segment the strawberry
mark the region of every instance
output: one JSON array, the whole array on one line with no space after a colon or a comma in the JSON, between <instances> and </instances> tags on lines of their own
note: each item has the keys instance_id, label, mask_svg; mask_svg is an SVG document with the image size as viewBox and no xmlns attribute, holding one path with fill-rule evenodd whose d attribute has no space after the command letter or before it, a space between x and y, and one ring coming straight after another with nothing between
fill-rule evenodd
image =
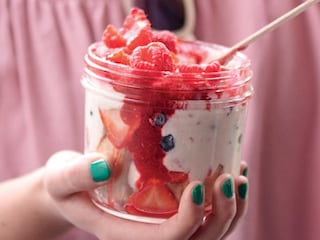
<instances>
[{"instance_id":1,"label":"strawberry","mask_svg":"<svg viewBox=\"0 0 320 240\"><path fill-rule=\"evenodd\" d=\"M129 152L125 149L119 149L115 148L107 136L103 136L100 141L99 145L97 147L96 151L104 155L108 161L112 169L112 173L111 177L105 187L105 189L107 192L106 196L108 200L108 205L115 208L114 204L120 202L126 201L132 193L132 189L127 185L129 168L132 160Z\"/></svg>"},{"instance_id":2,"label":"strawberry","mask_svg":"<svg viewBox=\"0 0 320 240\"><path fill-rule=\"evenodd\" d=\"M121 173L123 166L125 151L124 149L118 150L120 149L115 148L107 136L106 135L102 137L96 150L101 153L108 159L109 163L112 167L112 178L117 178Z\"/></svg>"},{"instance_id":3,"label":"strawberry","mask_svg":"<svg viewBox=\"0 0 320 240\"><path fill-rule=\"evenodd\" d=\"M178 208L178 202L174 195L164 183L156 179L150 179L146 186L141 189L140 191L135 193L130 196L125 207L126 211L132 214L149 216L152 217L169 217L176 213Z\"/></svg>"},{"instance_id":4,"label":"strawberry","mask_svg":"<svg viewBox=\"0 0 320 240\"><path fill-rule=\"evenodd\" d=\"M117 148L123 148L130 139L131 139L132 135L139 125L140 121L137 117L134 122L130 125L125 124L121 118L119 110L115 109L105 110L101 110L100 108L99 112L100 112L101 119L106 129L107 136L111 143Z\"/></svg>"}]
</instances>

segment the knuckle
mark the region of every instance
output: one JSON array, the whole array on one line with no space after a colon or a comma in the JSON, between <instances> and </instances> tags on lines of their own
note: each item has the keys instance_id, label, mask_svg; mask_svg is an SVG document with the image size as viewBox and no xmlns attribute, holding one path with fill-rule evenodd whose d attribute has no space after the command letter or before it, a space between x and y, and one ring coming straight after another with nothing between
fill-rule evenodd
<instances>
[{"instance_id":1,"label":"knuckle","mask_svg":"<svg viewBox=\"0 0 320 240\"><path fill-rule=\"evenodd\" d=\"M216 207L214 215L219 218L221 222L227 222L231 220L236 216L237 210L236 201L234 197L233 199L229 199L229 201L227 202L223 202L225 203L221 205Z\"/></svg>"},{"instance_id":2,"label":"knuckle","mask_svg":"<svg viewBox=\"0 0 320 240\"><path fill-rule=\"evenodd\" d=\"M71 162L66 161L71 158L76 156L75 154L69 151L61 151L54 154L49 158L45 167L43 182L44 182L44 187L51 197L56 198L64 197L62 191L61 185L64 185L63 189L73 187L72 177L75 173L75 169L70 165Z\"/></svg>"},{"instance_id":3,"label":"knuckle","mask_svg":"<svg viewBox=\"0 0 320 240\"><path fill-rule=\"evenodd\" d=\"M236 205L234 200L230 205L225 208L221 210L221 214L223 219L225 220L223 221L228 221L233 219L235 217L236 213L237 209L236 211Z\"/></svg>"}]
</instances>

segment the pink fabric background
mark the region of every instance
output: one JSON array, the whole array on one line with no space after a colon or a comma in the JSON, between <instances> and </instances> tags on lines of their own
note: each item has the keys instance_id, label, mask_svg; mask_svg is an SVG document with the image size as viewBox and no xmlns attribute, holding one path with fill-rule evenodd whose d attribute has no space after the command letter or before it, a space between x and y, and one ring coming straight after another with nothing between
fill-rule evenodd
<instances>
[{"instance_id":1,"label":"pink fabric background","mask_svg":"<svg viewBox=\"0 0 320 240\"><path fill-rule=\"evenodd\" d=\"M245 51L253 61L255 96L250 106L245 143L244 159L249 162L250 194L250 206L247 216L230 239L245 240L314 240L319 238L320 204L319 177L320 163L320 27L320 4L271 33L265 36ZM81 151L83 144L83 116L84 92L79 82L83 66L83 56L89 43L100 39L102 31L109 22L119 27L125 15L120 0L0 0L0 180L18 176L43 165L51 154L62 149L73 149ZM197 22L196 35L199 39L229 45L234 43L302 1L292 0L283 1L275 0L245 0L239 1L197 0ZM78 230L60 239L95 239Z\"/></svg>"}]
</instances>

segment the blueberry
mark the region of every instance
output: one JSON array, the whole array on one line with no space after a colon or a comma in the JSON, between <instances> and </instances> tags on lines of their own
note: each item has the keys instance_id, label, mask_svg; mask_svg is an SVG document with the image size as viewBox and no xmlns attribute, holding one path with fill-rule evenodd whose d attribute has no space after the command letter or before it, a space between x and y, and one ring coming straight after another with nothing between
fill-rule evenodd
<instances>
[{"instance_id":1,"label":"blueberry","mask_svg":"<svg viewBox=\"0 0 320 240\"><path fill-rule=\"evenodd\" d=\"M161 126L160 127L164 125L165 124L167 120L165 114L161 113L157 113L155 116L153 121L155 122L153 123L157 126Z\"/></svg>"},{"instance_id":2,"label":"blueberry","mask_svg":"<svg viewBox=\"0 0 320 240\"><path fill-rule=\"evenodd\" d=\"M161 148L166 152L170 151L171 150L175 147L175 142L174 138L170 133L169 135L163 136L160 143Z\"/></svg>"}]
</instances>

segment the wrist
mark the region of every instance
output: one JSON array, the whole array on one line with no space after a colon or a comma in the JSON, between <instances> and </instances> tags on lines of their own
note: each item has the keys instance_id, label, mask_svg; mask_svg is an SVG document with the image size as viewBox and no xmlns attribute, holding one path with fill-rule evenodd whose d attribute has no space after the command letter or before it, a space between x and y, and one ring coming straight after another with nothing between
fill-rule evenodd
<instances>
[{"instance_id":1,"label":"wrist","mask_svg":"<svg viewBox=\"0 0 320 240\"><path fill-rule=\"evenodd\" d=\"M44 178L44 169L42 168L29 174L0 183L0 220L1 224L0 239L31 239L36 240L49 239L53 239L58 236L63 234L73 226L63 218L55 205L53 200L49 195L44 186L43 180Z\"/></svg>"},{"instance_id":2,"label":"wrist","mask_svg":"<svg viewBox=\"0 0 320 240\"><path fill-rule=\"evenodd\" d=\"M44 233L48 239L48 237L55 237L62 234L66 232L74 226L64 218L57 207L54 200L51 197L46 189L44 182L44 176L45 172L44 168L42 168L33 173L35 179L32 192L37 192L37 198L38 206L36 206L39 218L38 220L41 221L41 217L46 223L46 233Z\"/></svg>"}]
</instances>

